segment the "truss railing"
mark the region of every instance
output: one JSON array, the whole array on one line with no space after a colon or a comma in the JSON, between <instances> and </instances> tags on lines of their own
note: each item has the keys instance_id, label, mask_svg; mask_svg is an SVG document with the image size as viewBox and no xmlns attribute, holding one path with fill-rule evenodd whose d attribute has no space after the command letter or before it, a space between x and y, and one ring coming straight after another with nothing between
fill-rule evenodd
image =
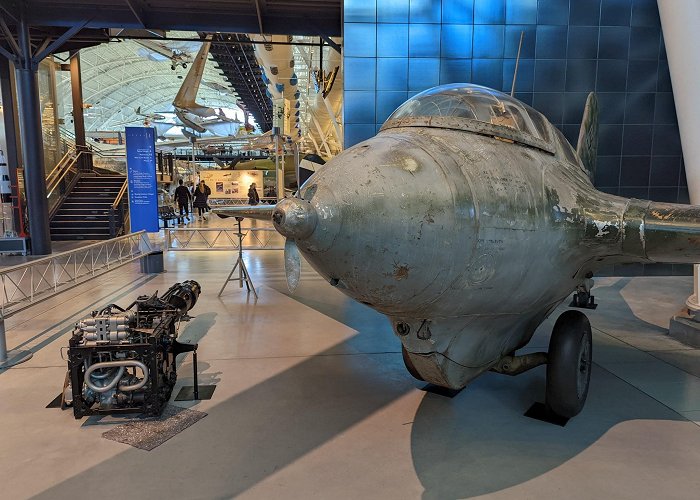
<instances>
[{"instance_id":1,"label":"truss railing","mask_svg":"<svg viewBox=\"0 0 700 500\"><path fill-rule=\"evenodd\" d=\"M0 321L17 312L83 283L88 280L131 262L150 253L153 250L145 230L120 237L89 245L73 250L56 254L19 265L0 269Z\"/></svg>"},{"instance_id":2,"label":"truss railing","mask_svg":"<svg viewBox=\"0 0 700 500\"><path fill-rule=\"evenodd\" d=\"M165 230L166 250L173 251L216 250L223 250L227 251L238 250L239 246L238 230L234 228L171 228ZM284 238L272 227L245 227L240 229L243 235L243 250L284 250Z\"/></svg>"}]
</instances>

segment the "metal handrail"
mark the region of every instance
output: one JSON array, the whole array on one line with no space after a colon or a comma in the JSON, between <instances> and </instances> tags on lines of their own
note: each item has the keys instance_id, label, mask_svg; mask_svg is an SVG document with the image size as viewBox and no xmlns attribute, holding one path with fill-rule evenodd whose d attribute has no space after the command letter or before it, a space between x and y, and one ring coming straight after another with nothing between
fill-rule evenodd
<instances>
[{"instance_id":1,"label":"metal handrail","mask_svg":"<svg viewBox=\"0 0 700 500\"><path fill-rule=\"evenodd\" d=\"M60 172L63 167L63 165L67 160L70 157L75 153L75 147L70 147L57 163L51 171L47 174L46 178L47 186L52 182L52 178L56 172Z\"/></svg>"},{"instance_id":2,"label":"metal handrail","mask_svg":"<svg viewBox=\"0 0 700 500\"><path fill-rule=\"evenodd\" d=\"M121 202L124 196L127 191L128 185L128 180L125 179L115 200L113 204L112 205L112 209L116 210Z\"/></svg>"},{"instance_id":3,"label":"metal handrail","mask_svg":"<svg viewBox=\"0 0 700 500\"><path fill-rule=\"evenodd\" d=\"M126 224L129 219L129 211L124 206L123 200L128 188L128 180L125 179L115 200L110 208L109 215L109 223L110 237L115 237L127 228Z\"/></svg>"},{"instance_id":4,"label":"metal handrail","mask_svg":"<svg viewBox=\"0 0 700 500\"><path fill-rule=\"evenodd\" d=\"M117 153L107 152L98 146L93 144L89 144L89 145L84 146L89 149L91 153L103 158L125 157L125 152L121 152ZM75 141L75 137L74 133L67 129L61 128L60 133L63 140L69 139L73 144Z\"/></svg>"},{"instance_id":5,"label":"metal handrail","mask_svg":"<svg viewBox=\"0 0 700 500\"><path fill-rule=\"evenodd\" d=\"M83 283L88 280L142 257L153 251L146 232L142 231L92 244L73 250L52 255L22 264L0 269L0 321L15 313Z\"/></svg>"},{"instance_id":6,"label":"metal handrail","mask_svg":"<svg viewBox=\"0 0 700 500\"><path fill-rule=\"evenodd\" d=\"M60 184L60 183L71 170L73 166L77 163L78 159L84 154L89 154L89 151L81 150L78 154L74 156L70 162L63 169L61 175L57 179L50 181L47 178L47 198L49 198L54 191Z\"/></svg>"}]
</instances>

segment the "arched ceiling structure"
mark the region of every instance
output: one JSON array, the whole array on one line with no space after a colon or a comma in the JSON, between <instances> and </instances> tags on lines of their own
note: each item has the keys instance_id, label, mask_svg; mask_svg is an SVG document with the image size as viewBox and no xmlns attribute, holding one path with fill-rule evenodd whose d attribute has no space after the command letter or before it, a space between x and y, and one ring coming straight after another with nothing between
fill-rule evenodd
<instances>
[{"instance_id":1,"label":"arched ceiling structure","mask_svg":"<svg viewBox=\"0 0 700 500\"><path fill-rule=\"evenodd\" d=\"M172 71L170 60L155 61L138 54L144 48L134 40L125 40L119 43L114 42L84 49L80 51L85 122L87 131L108 130L119 130L128 125L140 125L145 118L136 114L137 107L143 114L172 111L171 103L179 89L188 70L178 66ZM236 108L238 97L209 56L197 99L200 104L216 108ZM70 107L71 97L70 78L68 72L63 72L58 82L58 93L69 111L63 118L70 124ZM194 36L190 33L170 33L174 36ZM239 110L238 118L242 120L244 115ZM65 58L67 54L59 56Z\"/></svg>"}]
</instances>

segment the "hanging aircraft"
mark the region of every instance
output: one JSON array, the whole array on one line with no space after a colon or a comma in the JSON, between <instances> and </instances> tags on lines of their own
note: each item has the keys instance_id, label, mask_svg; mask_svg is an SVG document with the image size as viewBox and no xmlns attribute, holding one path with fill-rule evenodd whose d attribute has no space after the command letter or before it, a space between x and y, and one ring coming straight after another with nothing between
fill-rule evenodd
<instances>
[{"instance_id":1,"label":"hanging aircraft","mask_svg":"<svg viewBox=\"0 0 700 500\"><path fill-rule=\"evenodd\" d=\"M432 88L409 99L390 116L376 136L342 152L311 177L292 198L284 199L274 207L216 208L222 216L271 217L276 229L287 238L284 261L291 291L299 281L300 253L330 284L352 298L388 316L402 345L404 363L413 377L457 390L487 370L513 375L546 363L546 406L552 414L570 418L581 412L587 396L592 364L591 326L583 312L569 309L557 318L547 352L516 355L516 351L526 346L538 326L600 267L623 262L695 263L700 260L700 207L629 199L597 191L592 185L597 145L597 106L594 94L589 95L576 152L542 114L506 94L475 85L455 84Z\"/></svg>"},{"instance_id":2,"label":"hanging aircraft","mask_svg":"<svg viewBox=\"0 0 700 500\"><path fill-rule=\"evenodd\" d=\"M202 79L211 43L209 38L202 45L180 89L172 102L175 114L184 125L199 133L210 132L220 135L235 135L241 125L241 120L228 118L221 108L217 109L199 104L196 99ZM230 127L235 126L235 131Z\"/></svg>"},{"instance_id":3,"label":"hanging aircraft","mask_svg":"<svg viewBox=\"0 0 700 500\"><path fill-rule=\"evenodd\" d=\"M179 65L185 70L193 60L192 56L201 46L201 42L164 40L152 40L140 39L135 41L141 46L136 52L141 56L153 61L165 61L170 60L173 72Z\"/></svg>"},{"instance_id":4,"label":"hanging aircraft","mask_svg":"<svg viewBox=\"0 0 700 500\"><path fill-rule=\"evenodd\" d=\"M149 126L155 127L158 132L158 136L163 138L184 135L188 138L192 136L201 137L224 137L237 136L243 125L236 114L233 118L227 116L222 108L214 108L197 103L196 99L201 83L211 43L210 38L202 43L182 84L172 103L173 111L154 113L142 113L140 107L136 109L136 114L145 118Z\"/></svg>"}]
</instances>

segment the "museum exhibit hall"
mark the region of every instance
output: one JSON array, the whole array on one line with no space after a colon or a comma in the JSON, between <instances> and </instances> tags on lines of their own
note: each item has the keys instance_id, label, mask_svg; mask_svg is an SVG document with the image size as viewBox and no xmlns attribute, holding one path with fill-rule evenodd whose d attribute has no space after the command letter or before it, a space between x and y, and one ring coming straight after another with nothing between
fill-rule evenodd
<instances>
[{"instance_id":1,"label":"museum exhibit hall","mask_svg":"<svg viewBox=\"0 0 700 500\"><path fill-rule=\"evenodd\" d=\"M697 499L700 493L700 194L700 1L694 0L0 0L0 475L6 499L270 499Z\"/></svg>"}]
</instances>

